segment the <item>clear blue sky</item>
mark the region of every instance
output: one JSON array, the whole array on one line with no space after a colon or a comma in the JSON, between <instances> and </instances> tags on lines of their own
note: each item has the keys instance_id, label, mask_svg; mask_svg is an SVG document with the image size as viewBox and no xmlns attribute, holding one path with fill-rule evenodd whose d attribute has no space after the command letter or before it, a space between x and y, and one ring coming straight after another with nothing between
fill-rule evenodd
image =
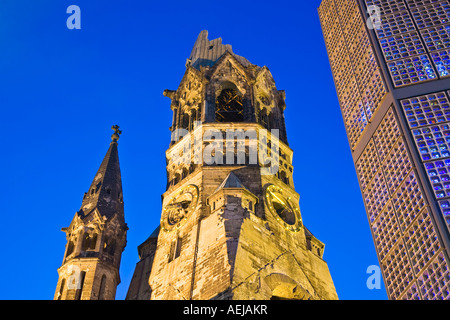
<instances>
[{"instance_id":1,"label":"clear blue sky","mask_svg":"<svg viewBox=\"0 0 450 320\"><path fill-rule=\"evenodd\" d=\"M109 146L112 125L118 123L123 131L119 144L128 239L120 270L122 282L118 288L117 299L124 299L138 257L137 246L145 240L158 224L161 210L161 196L166 184L164 151L169 147L171 118L170 100L162 95L164 89L176 89L185 71L185 62L200 31L208 29L210 39L222 37L224 43L232 45L235 53L260 66L266 65L272 72L278 89L286 91L286 121L289 144L294 151L294 180L305 225L326 245L324 258L328 263L340 299L386 299L385 288L369 290L366 285L368 267L378 263L336 95L317 13L320 0L264 1L209 1L27 0L0 0L0 108L1 148L0 167L2 171L0 189L2 231L0 237L2 248L0 268L0 299L52 299L64 253L65 235L60 229L69 225ZM66 28L67 7L73 3L81 8L81 30L70 30Z\"/></svg>"}]
</instances>

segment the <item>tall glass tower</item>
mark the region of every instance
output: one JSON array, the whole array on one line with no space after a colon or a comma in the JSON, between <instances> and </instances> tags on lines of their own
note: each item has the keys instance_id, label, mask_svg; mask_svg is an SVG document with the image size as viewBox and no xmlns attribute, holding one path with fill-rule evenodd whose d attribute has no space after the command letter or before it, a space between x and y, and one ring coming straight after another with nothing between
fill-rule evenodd
<instances>
[{"instance_id":1,"label":"tall glass tower","mask_svg":"<svg viewBox=\"0 0 450 320\"><path fill-rule=\"evenodd\" d=\"M362 194L389 299L450 299L449 251L450 247L450 74L450 1L434 0L323 0L318 10L335 85Z\"/></svg>"}]
</instances>

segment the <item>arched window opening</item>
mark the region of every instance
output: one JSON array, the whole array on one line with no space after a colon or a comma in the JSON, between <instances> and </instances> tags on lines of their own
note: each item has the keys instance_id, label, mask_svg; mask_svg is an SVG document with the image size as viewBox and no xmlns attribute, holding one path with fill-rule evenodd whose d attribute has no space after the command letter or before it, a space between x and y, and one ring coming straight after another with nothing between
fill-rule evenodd
<instances>
[{"instance_id":1,"label":"arched window opening","mask_svg":"<svg viewBox=\"0 0 450 320\"><path fill-rule=\"evenodd\" d=\"M65 281L67 280L63 279L62 278L59 292L58 297L57 299L60 300L62 299L63 291L64 291L65 283Z\"/></svg>"},{"instance_id":2,"label":"arched window opening","mask_svg":"<svg viewBox=\"0 0 450 320\"><path fill-rule=\"evenodd\" d=\"M104 248L103 252L105 252L110 255L113 256L115 252L116 244L116 243L115 239L108 239L105 241Z\"/></svg>"},{"instance_id":3,"label":"arched window opening","mask_svg":"<svg viewBox=\"0 0 450 320\"><path fill-rule=\"evenodd\" d=\"M259 115L259 122L264 128L269 129L269 116L266 108L264 108L260 110Z\"/></svg>"},{"instance_id":4,"label":"arched window opening","mask_svg":"<svg viewBox=\"0 0 450 320\"><path fill-rule=\"evenodd\" d=\"M68 244L67 250L66 257L73 253L74 249L75 245L74 247L74 243L71 239Z\"/></svg>"},{"instance_id":5,"label":"arched window opening","mask_svg":"<svg viewBox=\"0 0 450 320\"><path fill-rule=\"evenodd\" d=\"M79 277L79 286L76 290L75 296L75 300L81 300L84 283L86 273L85 271L81 271Z\"/></svg>"},{"instance_id":6,"label":"arched window opening","mask_svg":"<svg viewBox=\"0 0 450 320\"><path fill-rule=\"evenodd\" d=\"M96 245L97 241L97 234L95 233L89 234L91 233L85 233L82 243L82 250L84 251L91 250L95 250Z\"/></svg>"},{"instance_id":7,"label":"arched window opening","mask_svg":"<svg viewBox=\"0 0 450 320\"><path fill-rule=\"evenodd\" d=\"M289 185L289 177L287 176L285 171L281 171L280 174L280 176L279 177L282 182L288 185Z\"/></svg>"},{"instance_id":8,"label":"arched window opening","mask_svg":"<svg viewBox=\"0 0 450 320\"><path fill-rule=\"evenodd\" d=\"M188 174L188 169L187 168L183 168L182 171L182 179L186 178L187 177L189 173Z\"/></svg>"},{"instance_id":9,"label":"arched window opening","mask_svg":"<svg viewBox=\"0 0 450 320\"><path fill-rule=\"evenodd\" d=\"M179 235L175 240L172 241L169 254L169 261L167 262L170 262L179 257L181 253L182 245L182 239Z\"/></svg>"},{"instance_id":10,"label":"arched window opening","mask_svg":"<svg viewBox=\"0 0 450 320\"><path fill-rule=\"evenodd\" d=\"M189 115L188 113L184 113L182 120L183 121L182 124L182 128L187 129L188 131L189 127Z\"/></svg>"},{"instance_id":11,"label":"arched window opening","mask_svg":"<svg viewBox=\"0 0 450 320\"><path fill-rule=\"evenodd\" d=\"M178 173L176 173L174 177L174 185L178 184L179 181L180 183L181 177L179 173Z\"/></svg>"},{"instance_id":12,"label":"arched window opening","mask_svg":"<svg viewBox=\"0 0 450 320\"><path fill-rule=\"evenodd\" d=\"M237 90L229 88L223 90L217 98L216 103L216 107L215 120L218 122L244 122L244 114L243 101L242 96L239 95Z\"/></svg>"},{"instance_id":13,"label":"arched window opening","mask_svg":"<svg viewBox=\"0 0 450 320\"><path fill-rule=\"evenodd\" d=\"M98 298L100 300L105 300L105 295L106 279L106 275L103 275L101 279L99 291Z\"/></svg>"}]
</instances>

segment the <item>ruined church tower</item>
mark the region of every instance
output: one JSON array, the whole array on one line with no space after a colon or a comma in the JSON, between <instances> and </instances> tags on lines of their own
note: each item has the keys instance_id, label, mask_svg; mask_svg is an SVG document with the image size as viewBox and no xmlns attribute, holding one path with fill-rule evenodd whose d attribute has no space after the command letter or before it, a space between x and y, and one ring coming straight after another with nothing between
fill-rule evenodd
<instances>
[{"instance_id":1,"label":"ruined church tower","mask_svg":"<svg viewBox=\"0 0 450 320\"><path fill-rule=\"evenodd\" d=\"M88 190L84 195L80 210L76 213L69 227L61 229L66 233L67 243L62 265L58 270L59 277L54 297L55 300L114 300L117 286L120 282L119 270L122 253L126 245L126 237L127 227L124 217L124 208L121 177L118 152L118 142L121 132L118 126L113 126L114 133L108 150Z\"/></svg>"},{"instance_id":2,"label":"ruined church tower","mask_svg":"<svg viewBox=\"0 0 450 320\"><path fill-rule=\"evenodd\" d=\"M162 208L160 225L138 249L140 259L137 264L126 299L206 300L211 299L338 299L327 264L323 259L324 245L304 226L299 207L299 195L295 190L293 178L293 151L289 148L284 120L285 92L276 88L274 80L268 68L254 65L244 58L233 53L231 46L222 44L222 39L208 40L208 31L201 31L187 62L184 76L177 90L165 90L164 95L171 99L171 108L173 112L172 141L166 153L167 167L167 188L162 197Z\"/></svg>"}]
</instances>

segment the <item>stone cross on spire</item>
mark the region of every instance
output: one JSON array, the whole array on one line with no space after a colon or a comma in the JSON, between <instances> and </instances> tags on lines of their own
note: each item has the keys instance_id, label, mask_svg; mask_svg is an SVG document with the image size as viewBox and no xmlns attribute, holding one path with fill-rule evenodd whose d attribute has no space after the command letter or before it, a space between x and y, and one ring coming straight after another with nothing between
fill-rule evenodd
<instances>
[{"instance_id":1,"label":"stone cross on spire","mask_svg":"<svg viewBox=\"0 0 450 320\"><path fill-rule=\"evenodd\" d=\"M115 131L114 132L111 138L113 142L117 142L119 140L120 136L120 135L122 132L123 131L119 130L119 126L117 125L113 125L111 129Z\"/></svg>"}]
</instances>

